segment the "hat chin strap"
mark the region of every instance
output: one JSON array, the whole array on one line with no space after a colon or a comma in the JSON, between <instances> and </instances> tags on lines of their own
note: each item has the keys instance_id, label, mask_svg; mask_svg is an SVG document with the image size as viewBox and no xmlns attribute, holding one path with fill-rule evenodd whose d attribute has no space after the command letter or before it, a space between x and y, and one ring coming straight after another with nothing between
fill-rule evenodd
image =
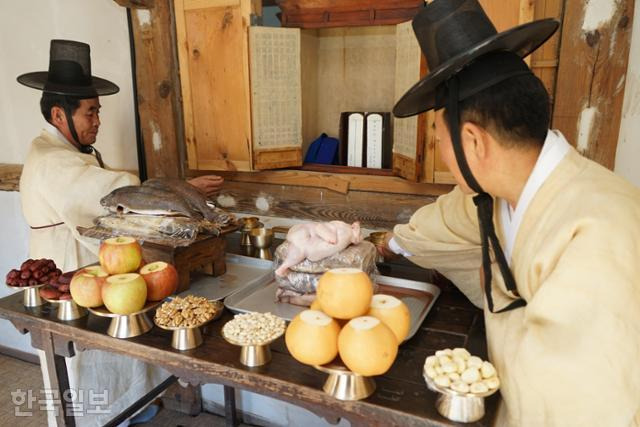
<instances>
[{"instance_id":1,"label":"hat chin strap","mask_svg":"<svg viewBox=\"0 0 640 427\"><path fill-rule=\"evenodd\" d=\"M455 75L448 80L447 85L448 92L446 110L448 121L450 125L452 142L454 152L458 166L467 184L477 195L472 198L477 207L482 247L482 253L484 284L484 290L490 312L499 313L518 308L526 305L526 301L519 297L515 280L509 266L496 234L493 219L493 198L483 190L473 175L466 160L461 141L459 109L458 99L459 95L459 78ZM495 257L504 280L507 290L518 298L502 309L495 311L492 296L492 273L489 249L490 244L493 249Z\"/></svg>"},{"instance_id":2,"label":"hat chin strap","mask_svg":"<svg viewBox=\"0 0 640 427\"><path fill-rule=\"evenodd\" d=\"M80 143L72 116L71 108L67 105L65 105L64 110L68 125L71 135L78 147L79 151L86 154L91 154L95 152L96 158L101 168L104 168L104 164L101 155L97 149L90 145L84 145Z\"/></svg>"}]
</instances>

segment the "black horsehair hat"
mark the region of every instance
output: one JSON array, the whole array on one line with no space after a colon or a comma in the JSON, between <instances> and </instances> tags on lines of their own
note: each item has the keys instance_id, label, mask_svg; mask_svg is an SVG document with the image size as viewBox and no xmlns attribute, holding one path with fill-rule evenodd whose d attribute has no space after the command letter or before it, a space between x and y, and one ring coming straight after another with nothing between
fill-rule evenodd
<instances>
[{"instance_id":1,"label":"black horsehair hat","mask_svg":"<svg viewBox=\"0 0 640 427\"><path fill-rule=\"evenodd\" d=\"M49 67L48 71L32 72L18 76L17 81L23 85L49 93L72 96L83 98L90 98L114 94L119 91L119 86L103 78L92 76L91 69L90 46L85 43L68 40L51 40L50 48Z\"/></svg>"},{"instance_id":2,"label":"black horsehair hat","mask_svg":"<svg viewBox=\"0 0 640 427\"><path fill-rule=\"evenodd\" d=\"M500 33L498 33L477 0L434 0L423 8L415 17L412 23L415 34L428 65L430 72L406 92L396 104L393 110L394 115L398 117L408 117L435 108L444 107L444 99L436 95L449 78L461 72L465 67L472 68L477 64L479 69L474 71L470 70L461 75L459 101L528 69L525 63L518 64L513 58L523 58L539 47L543 43L557 30L559 23L553 19L544 19L521 25Z\"/></svg>"}]
</instances>

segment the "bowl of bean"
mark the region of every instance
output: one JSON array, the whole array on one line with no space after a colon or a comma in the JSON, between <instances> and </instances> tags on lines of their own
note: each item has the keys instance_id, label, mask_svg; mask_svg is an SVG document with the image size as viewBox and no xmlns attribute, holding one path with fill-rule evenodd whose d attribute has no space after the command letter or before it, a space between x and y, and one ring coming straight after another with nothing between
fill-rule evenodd
<instances>
[{"instance_id":1,"label":"bowl of bean","mask_svg":"<svg viewBox=\"0 0 640 427\"><path fill-rule=\"evenodd\" d=\"M245 365L252 367L264 365L271 360L270 343L282 336L285 330L285 320L270 313L249 312L251 313L236 314L234 318L225 324L222 329L222 335L225 340L232 344L241 346L240 362Z\"/></svg>"}]
</instances>

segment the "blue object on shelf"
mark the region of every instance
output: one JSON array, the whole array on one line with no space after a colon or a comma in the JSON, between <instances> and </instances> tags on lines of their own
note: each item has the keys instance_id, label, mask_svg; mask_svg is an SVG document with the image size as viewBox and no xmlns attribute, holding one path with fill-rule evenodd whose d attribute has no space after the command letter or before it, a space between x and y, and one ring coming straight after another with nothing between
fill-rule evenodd
<instances>
[{"instance_id":1,"label":"blue object on shelf","mask_svg":"<svg viewBox=\"0 0 640 427\"><path fill-rule=\"evenodd\" d=\"M307 152L303 163L330 164L338 164L339 140L335 138L331 137L324 133L322 135L312 142Z\"/></svg>"}]
</instances>

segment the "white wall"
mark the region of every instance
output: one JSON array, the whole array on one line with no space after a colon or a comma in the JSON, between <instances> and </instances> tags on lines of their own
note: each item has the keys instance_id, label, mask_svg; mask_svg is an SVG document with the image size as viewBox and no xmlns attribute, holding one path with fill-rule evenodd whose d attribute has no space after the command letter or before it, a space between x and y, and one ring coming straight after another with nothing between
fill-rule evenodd
<instances>
[{"instance_id":1,"label":"white wall","mask_svg":"<svg viewBox=\"0 0 640 427\"><path fill-rule=\"evenodd\" d=\"M112 0L27 0L23 1L0 1L0 94L0 126L4 134L0 156L0 163L22 163L24 159L31 140L40 133L44 121L39 109L40 92L17 83L16 77L22 73L47 70L50 40L54 38L78 40L91 44L92 74L111 80L121 88L118 94L101 98L101 126L96 146L109 166L137 171L137 163L130 53L126 11Z\"/></svg>"},{"instance_id":2,"label":"white wall","mask_svg":"<svg viewBox=\"0 0 640 427\"><path fill-rule=\"evenodd\" d=\"M620 132L616 155L615 171L625 177L636 185L640 187L640 3L636 1L635 6L630 54L626 83L622 117Z\"/></svg>"},{"instance_id":3,"label":"white wall","mask_svg":"<svg viewBox=\"0 0 640 427\"><path fill-rule=\"evenodd\" d=\"M17 267L28 257L28 228L22 216L18 192L10 192L0 191L0 234L3 238L0 247L0 280L4 280L4 274ZM0 345L29 353L35 354L35 350L31 346L29 335L20 335L9 321L2 319L0 325L2 332L0 336ZM1 284L0 289L0 298L22 291L14 291Z\"/></svg>"}]
</instances>

